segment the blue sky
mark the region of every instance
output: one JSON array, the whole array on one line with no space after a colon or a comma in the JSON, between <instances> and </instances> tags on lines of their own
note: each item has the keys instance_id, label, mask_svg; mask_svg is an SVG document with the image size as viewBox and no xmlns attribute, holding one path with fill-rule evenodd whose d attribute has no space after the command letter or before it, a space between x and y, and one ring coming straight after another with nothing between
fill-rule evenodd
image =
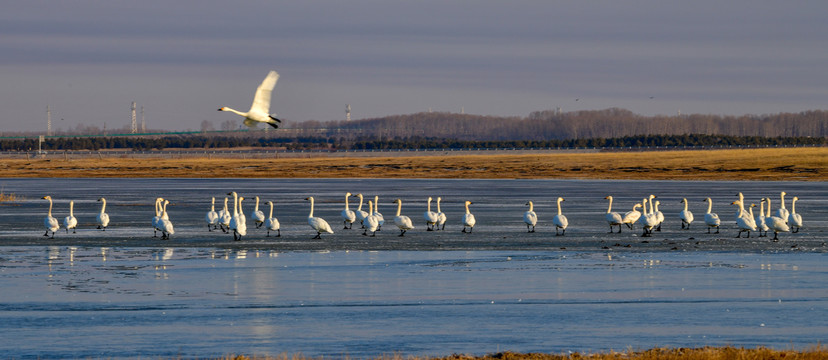
<instances>
[{"instance_id":1,"label":"blue sky","mask_svg":"<svg viewBox=\"0 0 828 360\"><path fill-rule=\"evenodd\" d=\"M432 110L503 116L527 116L531 111L560 108L564 111L621 107L643 115L690 113L733 115L793 112L825 108L828 95L828 2L731 1L459 1L435 0L413 1L193 1L72 1L32 0L7 3L0 15L0 132L45 130L47 104L51 108L54 127L68 129L80 124L112 128L128 125L130 102L144 106L148 127L173 130L200 129L201 121L239 120L234 114L215 111L224 105L246 111L256 87L270 69L282 75L273 93L271 113L292 121L344 119L345 104L351 104L354 119Z\"/></svg>"}]
</instances>

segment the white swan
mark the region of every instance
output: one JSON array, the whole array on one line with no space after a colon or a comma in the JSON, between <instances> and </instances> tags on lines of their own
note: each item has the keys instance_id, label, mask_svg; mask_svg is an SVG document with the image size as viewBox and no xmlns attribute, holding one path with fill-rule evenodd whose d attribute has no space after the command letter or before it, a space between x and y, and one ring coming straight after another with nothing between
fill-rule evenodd
<instances>
[{"instance_id":1,"label":"white swan","mask_svg":"<svg viewBox=\"0 0 828 360\"><path fill-rule=\"evenodd\" d=\"M625 213L622 218L622 223L626 225L630 230L634 230L634 224L641 218L642 213L635 209L644 206L640 203L635 203L631 211Z\"/></svg>"},{"instance_id":2,"label":"white swan","mask_svg":"<svg viewBox=\"0 0 828 360\"><path fill-rule=\"evenodd\" d=\"M562 229L561 235L565 235L565 231L568 226L568 220L565 215L562 214L561 206L561 202L566 201L561 197L557 197L557 215L554 216L552 221L556 228L556 236L558 236L558 229Z\"/></svg>"},{"instance_id":3,"label":"white swan","mask_svg":"<svg viewBox=\"0 0 828 360\"><path fill-rule=\"evenodd\" d=\"M790 213L788 219L788 223L790 227L792 233L797 233L802 225L804 223L800 214L796 213L795 208L795 204L797 200L798 202L798 197L795 196L792 200L791 208Z\"/></svg>"},{"instance_id":4,"label":"white swan","mask_svg":"<svg viewBox=\"0 0 828 360\"><path fill-rule=\"evenodd\" d=\"M525 205L529 205L529 209L523 214L523 220L527 227L527 232L531 233L535 232L535 227L537 223L537 215L533 209L533 201L528 201Z\"/></svg>"},{"instance_id":5,"label":"white swan","mask_svg":"<svg viewBox=\"0 0 828 360\"><path fill-rule=\"evenodd\" d=\"M227 111L232 112L245 118L243 123L250 128L254 128L259 123L266 123L274 128L278 128L277 123L282 123L279 119L270 114L270 106L272 90L274 88L279 77L278 73L274 71L270 71L261 84L257 88L252 105L248 112L241 112L228 107L221 107L217 111Z\"/></svg>"},{"instance_id":6,"label":"white swan","mask_svg":"<svg viewBox=\"0 0 828 360\"><path fill-rule=\"evenodd\" d=\"M769 229L774 231L774 238L771 240L778 241L778 232L787 232L791 230L787 222L783 219L776 216L767 216L765 219L766 224L769 228ZM768 215L770 215L771 199L767 197L768 207Z\"/></svg>"},{"instance_id":7,"label":"white swan","mask_svg":"<svg viewBox=\"0 0 828 360\"><path fill-rule=\"evenodd\" d=\"M215 210L215 197L212 197L211 209L207 212L205 216L205 220L207 224L208 231L211 231L216 228L219 220L219 214Z\"/></svg>"},{"instance_id":8,"label":"white swan","mask_svg":"<svg viewBox=\"0 0 828 360\"><path fill-rule=\"evenodd\" d=\"M663 214L659 209L660 201L656 200L653 205L654 205L654 213L656 220L657 224L655 228L655 231L661 231L661 226L665 218Z\"/></svg>"},{"instance_id":9,"label":"white swan","mask_svg":"<svg viewBox=\"0 0 828 360\"><path fill-rule=\"evenodd\" d=\"M762 198L760 202L760 213L757 219L757 226L759 237L766 237L769 230L769 228L766 223L766 218L770 216L770 207L768 207L767 214L766 216L765 206L766 198Z\"/></svg>"},{"instance_id":10,"label":"white swan","mask_svg":"<svg viewBox=\"0 0 828 360\"><path fill-rule=\"evenodd\" d=\"M363 196L361 193L356 195L359 199L360 200L358 208L355 212L356 217L364 228L364 221L365 217L369 215L369 212L364 211L362 210L363 204Z\"/></svg>"},{"instance_id":11,"label":"white swan","mask_svg":"<svg viewBox=\"0 0 828 360\"><path fill-rule=\"evenodd\" d=\"M466 227L469 227L468 233L471 233L476 223L476 219L472 213L470 213L469 206L472 202L467 200L465 203L465 213L462 219L463 225L464 226L462 232L466 234Z\"/></svg>"},{"instance_id":12,"label":"white swan","mask_svg":"<svg viewBox=\"0 0 828 360\"><path fill-rule=\"evenodd\" d=\"M681 203L684 203L684 209L679 213L679 217L681 221L681 225L682 229L690 230L690 225L694 220L694 216L692 212L687 209L689 204L686 198L683 198Z\"/></svg>"},{"instance_id":13,"label":"white swan","mask_svg":"<svg viewBox=\"0 0 828 360\"><path fill-rule=\"evenodd\" d=\"M225 197L224 202L224 207L219 213L219 226L223 232L227 233L229 230L229 226L232 219L232 215L229 210L228 206L228 202L229 198Z\"/></svg>"},{"instance_id":14,"label":"white swan","mask_svg":"<svg viewBox=\"0 0 828 360\"><path fill-rule=\"evenodd\" d=\"M242 237L247 235L246 217L243 212L242 203L245 198L239 195L238 202L238 217L235 230L234 237L235 241L241 240ZM236 234L238 234L238 238L236 238Z\"/></svg>"},{"instance_id":15,"label":"white swan","mask_svg":"<svg viewBox=\"0 0 828 360\"><path fill-rule=\"evenodd\" d=\"M53 204L51 196L45 196L41 198L48 200L50 204L49 206L49 210L47 215L44 219L44 225L46 229L46 233L42 236L49 236L49 232L52 232L51 238L54 238L55 233L59 228L59 224L57 219L52 216L52 210Z\"/></svg>"},{"instance_id":16,"label":"white swan","mask_svg":"<svg viewBox=\"0 0 828 360\"><path fill-rule=\"evenodd\" d=\"M719 232L719 227L721 223L719 217L716 213L712 213L712 202L711 198L707 198L703 201L708 202L708 208L704 218L705 222L708 227L708 233L710 233L710 228L715 227L716 229L716 234L720 233Z\"/></svg>"},{"instance_id":17,"label":"white swan","mask_svg":"<svg viewBox=\"0 0 828 360\"><path fill-rule=\"evenodd\" d=\"M354 211L349 209L349 199L352 195L352 193L348 192L345 195L345 208L341 212L341 216L343 220L344 224L343 229L351 229L353 224L356 220L356 215Z\"/></svg>"},{"instance_id":18,"label":"white swan","mask_svg":"<svg viewBox=\"0 0 828 360\"><path fill-rule=\"evenodd\" d=\"M612 208L613 198L612 196L606 196L605 199L609 200L609 205L606 213L605 218L608 223L610 227L610 232L608 233L613 233L613 226L618 226L619 230L618 233L622 232L621 231L621 226L624 222L623 216L617 212L612 212Z\"/></svg>"},{"instance_id":19,"label":"white swan","mask_svg":"<svg viewBox=\"0 0 828 360\"><path fill-rule=\"evenodd\" d=\"M65 217L63 223L67 233L69 232L69 229L73 229L73 233L76 233L75 229L78 223L77 218L73 215L73 211L74 201L70 201L70 212L69 216Z\"/></svg>"},{"instance_id":20,"label":"white swan","mask_svg":"<svg viewBox=\"0 0 828 360\"><path fill-rule=\"evenodd\" d=\"M256 202L254 210L251 215L251 217L254 221L255 226L256 228L260 228L264 224L265 220L265 216L263 212L259 209L259 201L260 201L258 196L255 196Z\"/></svg>"},{"instance_id":21,"label":"white swan","mask_svg":"<svg viewBox=\"0 0 828 360\"><path fill-rule=\"evenodd\" d=\"M175 233L174 229L173 224L170 220L166 209L169 202L168 200L164 199L163 205L160 222L161 227L162 235L161 239L169 239L169 236Z\"/></svg>"},{"instance_id":22,"label":"white swan","mask_svg":"<svg viewBox=\"0 0 828 360\"><path fill-rule=\"evenodd\" d=\"M750 231L756 231L756 226L751 217L747 212L745 212L743 203L739 200L730 203L733 205L738 205L739 215L736 220L736 223L739 229L739 233L737 234L737 238L740 238L742 232L747 232L747 238L751 237L750 236Z\"/></svg>"},{"instance_id":23,"label":"white swan","mask_svg":"<svg viewBox=\"0 0 828 360\"><path fill-rule=\"evenodd\" d=\"M393 202L398 206L394 220L395 224L401 231L399 236L403 237L407 230L413 229L413 224L408 216L401 215L401 211L402 203L401 199L397 199Z\"/></svg>"},{"instance_id":24,"label":"white swan","mask_svg":"<svg viewBox=\"0 0 828 360\"><path fill-rule=\"evenodd\" d=\"M151 223L153 227L154 231L153 237L157 237L157 232L162 231L161 224L161 205L160 205L164 198L157 197L155 201L155 216L152 218Z\"/></svg>"},{"instance_id":25,"label":"white swan","mask_svg":"<svg viewBox=\"0 0 828 360\"><path fill-rule=\"evenodd\" d=\"M433 231L435 226L438 221L438 216L437 212L431 211L431 207L432 197L428 197L427 202L427 211L424 212L423 216L426 222L427 227L427 231Z\"/></svg>"},{"instance_id":26,"label":"white swan","mask_svg":"<svg viewBox=\"0 0 828 360\"><path fill-rule=\"evenodd\" d=\"M102 229L104 232L106 228L107 228L110 221L109 216L105 211L106 205L106 199L102 197L97 200L103 203L99 214L97 215L96 220L98 225L97 229Z\"/></svg>"},{"instance_id":27,"label":"white swan","mask_svg":"<svg viewBox=\"0 0 828 360\"><path fill-rule=\"evenodd\" d=\"M364 224L365 230L363 233L364 236L367 236L367 232L370 231L372 232L372 237L376 236L376 232L379 226L378 219L375 215L372 214L367 216L364 220ZM369 210L373 210L374 204L370 199L368 202Z\"/></svg>"},{"instance_id":28,"label":"white swan","mask_svg":"<svg viewBox=\"0 0 828 360\"><path fill-rule=\"evenodd\" d=\"M785 204L785 200L784 198L787 193L783 191L780 194L781 203L780 207L777 211L776 216L782 219L787 221L787 218L788 220L790 214L788 210L786 209Z\"/></svg>"},{"instance_id":29,"label":"white swan","mask_svg":"<svg viewBox=\"0 0 828 360\"><path fill-rule=\"evenodd\" d=\"M644 198L642 201L642 208L643 212L642 216L638 219L637 223L641 225L643 232L642 237L647 237L652 236L653 229L657 224L657 218L654 213L654 209L652 201L649 202L650 206L649 211L647 207L648 198Z\"/></svg>"},{"instance_id":30,"label":"white swan","mask_svg":"<svg viewBox=\"0 0 828 360\"><path fill-rule=\"evenodd\" d=\"M310 201L311 206L310 208L310 212L308 216L308 222L311 227L316 231L317 231L317 235L312 239L321 239L321 232L329 233L333 234L334 233L329 224L323 219L319 217L314 217L314 197L309 197L304 199Z\"/></svg>"},{"instance_id":31,"label":"white swan","mask_svg":"<svg viewBox=\"0 0 828 360\"><path fill-rule=\"evenodd\" d=\"M268 205L270 206L269 215L265 222L265 227L267 230L267 237L269 237L270 231L277 231L276 237L281 237L280 230L280 224L277 218L273 218L273 209L274 205L272 201L267 201Z\"/></svg>"},{"instance_id":32,"label":"white swan","mask_svg":"<svg viewBox=\"0 0 828 360\"><path fill-rule=\"evenodd\" d=\"M383 215L378 211L378 195L375 195L374 200L374 204L373 215L377 218L378 222L378 226L377 231L381 231L382 226L385 222ZM439 197L438 199L438 209L439 207Z\"/></svg>"},{"instance_id":33,"label":"white swan","mask_svg":"<svg viewBox=\"0 0 828 360\"><path fill-rule=\"evenodd\" d=\"M442 212L440 202L441 204L441 197L437 197L437 210L438 220L435 229L438 230L444 230L445 224L447 219L445 213Z\"/></svg>"}]
</instances>

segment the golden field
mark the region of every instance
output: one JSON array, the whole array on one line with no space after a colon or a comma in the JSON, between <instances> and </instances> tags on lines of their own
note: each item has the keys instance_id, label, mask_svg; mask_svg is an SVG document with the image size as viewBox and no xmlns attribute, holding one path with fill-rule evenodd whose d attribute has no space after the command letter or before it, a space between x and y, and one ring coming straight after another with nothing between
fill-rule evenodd
<instances>
[{"instance_id":1,"label":"golden field","mask_svg":"<svg viewBox=\"0 0 828 360\"><path fill-rule=\"evenodd\" d=\"M784 148L627 152L516 154L469 154L439 153L427 156L382 156L360 157L322 156L303 158L244 159L229 157L106 157L90 156L78 158L24 159L10 158L0 159L0 170L4 177L78 177L247 178L485 178L627 179L678 180L697 180L828 181L828 147L808 148Z\"/></svg>"}]
</instances>

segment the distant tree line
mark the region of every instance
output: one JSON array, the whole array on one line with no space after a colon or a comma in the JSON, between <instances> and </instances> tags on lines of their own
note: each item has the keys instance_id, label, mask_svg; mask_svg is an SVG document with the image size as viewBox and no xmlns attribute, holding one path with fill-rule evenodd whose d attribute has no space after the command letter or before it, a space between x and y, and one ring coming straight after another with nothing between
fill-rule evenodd
<instances>
[{"instance_id":1,"label":"distant tree line","mask_svg":"<svg viewBox=\"0 0 828 360\"><path fill-rule=\"evenodd\" d=\"M796 137L727 136L721 135L684 134L686 135L644 135L615 138L568 139L560 140L495 140L481 141L422 137L416 136L404 138L398 137L392 139L365 137L355 139L319 137L284 138L280 137L266 138L259 138L252 136L238 137L182 136L151 138L134 137L100 138L64 138L50 139L43 144L42 150L80 150L123 149L142 150L183 149L269 148L292 150L385 150L418 149L527 148L614 148L637 147L704 147L727 146L828 146L828 138ZM0 151L32 151L38 148L37 139L0 139Z\"/></svg>"}]
</instances>

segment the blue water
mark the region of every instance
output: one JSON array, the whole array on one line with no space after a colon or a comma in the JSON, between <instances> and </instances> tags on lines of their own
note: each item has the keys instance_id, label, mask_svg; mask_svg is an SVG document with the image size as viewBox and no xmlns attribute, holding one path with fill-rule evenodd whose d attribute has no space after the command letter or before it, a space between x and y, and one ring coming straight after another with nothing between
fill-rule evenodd
<instances>
[{"instance_id":1,"label":"blue water","mask_svg":"<svg viewBox=\"0 0 828 360\"><path fill-rule=\"evenodd\" d=\"M394 353L416 355L481 354L507 350L533 352L603 351L672 346L736 345L749 347L802 348L828 341L828 262L825 185L815 183L519 181L315 180L56 180L3 180L6 192L26 196L25 202L0 207L0 355L16 358L68 358L215 357L229 354L276 355L281 353L358 358ZM610 188L622 205L653 191L665 202L665 213L678 212L680 196L697 199L697 218L706 209L699 196L712 196L722 214L738 190L750 198L785 190L800 197L796 208L807 220L800 234L780 234L780 243L761 238L736 240L734 229L723 226L721 235L707 235L701 225L690 232L679 230L675 219L649 245L634 233L606 234L604 195ZM335 227L336 233L316 242L304 221L309 205L301 199L311 194L322 200L316 213L336 220L346 190L383 197L386 219L395 209L387 203L400 196L413 219L424 211L424 196L444 196L450 224L445 232L430 233L420 226L400 239L391 227L370 238ZM209 232L200 224L210 196L221 196L231 190L258 194L279 201L283 238L267 238L257 229L244 241L235 244L229 235ZM82 226L75 235L58 232L55 239L43 239L40 222L49 205L38 197L51 194L62 207L72 198ZM177 235L165 243L153 238L149 224L154 196L174 197ZM564 195L571 225L566 237L556 237L549 223L556 194ZM473 199L479 224L472 235L459 233L460 199ZM92 227L98 196L110 198L113 226L104 233ZM527 199L534 199L543 224L535 234L526 234L520 218ZM616 241L632 247L612 246Z\"/></svg>"}]
</instances>

